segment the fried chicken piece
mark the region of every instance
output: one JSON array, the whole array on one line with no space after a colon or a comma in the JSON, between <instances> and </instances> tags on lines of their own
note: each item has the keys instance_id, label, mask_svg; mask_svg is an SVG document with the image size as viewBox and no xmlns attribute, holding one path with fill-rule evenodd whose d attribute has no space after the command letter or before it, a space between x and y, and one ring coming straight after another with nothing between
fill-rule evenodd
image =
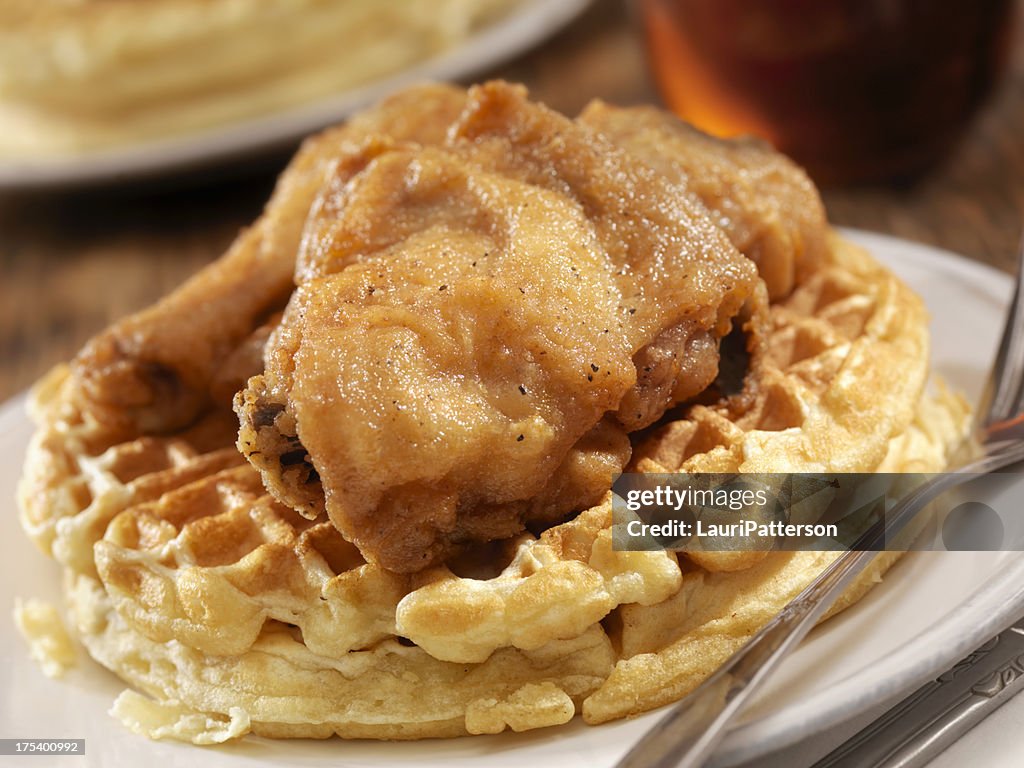
<instances>
[{"instance_id":1,"label":"fried chicken piece","mask_svg":"<svg viewBox=\"0 0 1024 768\"><path fill-rule=\"evenodd\" d=\"M451 86L430 85L409 89L356 116L348 123L307 140L280 179L262 217L252 227L241 233L224 257L212 263L156 305L119 321L90 341L75 359L73 367L82 405L101 421L131 432L167 432L186 426L210 403L210 386L223 362L266 318L283 308L293 288L295 261L305 220L326 178L335 176L334 159L370 137L383 134L424 143L439 143L465 103L465 91ZM260 371L261 363L247 374L251 375Z\"/></svg>"},{"instance_id":2,"label":"fried chicken piece","mask_svg":"<svg viewBox=\"0 0 1024 768\"><path fill-rule=\"evenodd\" d=\"M814 268L824 254L827 226L823 203L813 183L799 166L764 142L750 137L726 140L712 137L662 110L651 107L618 108L595 100L580 114L579 121L605 134L645 163L684 186L710 210L717 225L724 230L734 245L756 263L773 301L787 296Z\"/></svg>"},{"instance_id":3,"label":"fried chicken piece","mask_svg":"<svg viewBox=\"0 0 1024 768\"><path fill-rule=\"evenodd\" d=\"M432 564L464 542L508 537L530 523L549 523L597 502L630 454L626 432L651 424L668 408L705 390L717 374L718 342L738 322L746 322L756 348L764 293L753 263L741 255L680 186L639 162L596 132L526 100L524 90L494 82L470 91L468 105L441 148L377 141L339 160L337 177L325 187L307 227L297 270L299 285L266 349L266 369L235 400L241 423L239 447L262 472L272 493L307 516L326 510L335 526L370 559L394 571L415 571Z\"/></svg>"}]
</instances>

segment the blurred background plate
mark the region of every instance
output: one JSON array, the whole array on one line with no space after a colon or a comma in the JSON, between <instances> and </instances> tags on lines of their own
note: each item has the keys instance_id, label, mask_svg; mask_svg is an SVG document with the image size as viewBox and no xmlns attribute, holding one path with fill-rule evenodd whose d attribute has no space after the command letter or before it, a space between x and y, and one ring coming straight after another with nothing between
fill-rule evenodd
<instances>
[{"instance_id":1,"label":"blurred background plate","mask_svg":"<svg viewBox=\"0 0 1024 768\"><path fill-rule=\"evenodd\" d=\"M457 80L469 78L521 54L568 24L590 4L591 0L524 0L523 4L445 53L368 85L267 116L244 120L178 137L41 161L3 161L0 165L0 191L99 183L153 176L170 171L177 173L293 145L304 136L336 121L406 85L429 80Z\"/></svg>"}]
</instances>

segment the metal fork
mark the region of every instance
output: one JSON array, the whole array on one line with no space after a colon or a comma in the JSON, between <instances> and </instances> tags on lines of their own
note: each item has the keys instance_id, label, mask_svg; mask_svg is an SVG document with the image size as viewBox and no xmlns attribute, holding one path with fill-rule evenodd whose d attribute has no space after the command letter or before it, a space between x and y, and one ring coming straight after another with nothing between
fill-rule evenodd
<instances>
[{"instance_id":1,"label":"metal fork","mask_svg":"<svg viewBox=\"0 0 1024 768\"><path fill-rule=\"evenodd\" d=\"M988 385L978 406L978 435L984 447L984 456L925 482L903 498L863 536L854 549L841 555L706 681L674 707L619 761L616 768L694 768L703 765L725 734L726 728L743 706L869 563L886 541L898 533L928 503L946 491L977 476L1024 461L1024 240L1021 241L1015 290Z\"/></svg>"}]
</instances>

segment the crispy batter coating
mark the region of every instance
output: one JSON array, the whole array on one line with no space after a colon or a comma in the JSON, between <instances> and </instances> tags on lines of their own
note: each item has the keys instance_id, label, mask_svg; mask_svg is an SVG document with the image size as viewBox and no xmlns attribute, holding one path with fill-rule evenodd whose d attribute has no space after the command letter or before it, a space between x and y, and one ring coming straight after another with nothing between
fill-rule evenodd
<instances>
[{"instance_id":1,"label":"crispy batter coating","mask_svg":"<svg viewBox=\"0 0 1024 768\"><path fill-rule=\"evenodd\" d=\"M465 102L463 90L443 85L428 85L407 90L360 114L345 125L308 140L281 177L262 217L249 229L241 233L227 253L154 306L123 319L92 339L75 359L73 366L83 407L104 422L136 432L168 432L188 424L208 405L210 384L226 359L248 338L254 326L284 307L292 290L295 259L306 217L325 179L333 172L334 159L348 148L355 148L370 136L383 134L425 143L440 142ZM258 355L257 364L247 375L260 372Z\"/></svg>"},{"instance_id":2,"label":"crispy batter coating","mask_svg":"<svg viewBox=\"0 0 1024 768\"><path fill-rule=\"evenodd\" d=\"M641 163L593 130L528 101L523 90L498 82L470 90L467 107L441 148L379 140L343 157L310 216L297 268L298 287L266 351L266 368L235 401L242 423L239 446L262 471L274 495L311 517L325 508L335 526L371 560L401 573L423 569L465 542L508 537L532 522L550 523L598 501L628 457L627 432L652 424L669 407L701 393L718 375L718 342L763 296L754 264L740 254L679 185Z\"/></svg>"},{"instance_id":3,"label":"crispy batter coating","mask_svg":"<svg viewBox=\"0 0 1024 768\"><path fill-rule=\"evenodd\" d=\"M825 253L827 224L824 207L816 188L800 167L762 141L749 137L727 140L711 137L662 110L651 107L618 108L595 100L581 114L579 121L598 130L666 176L681 183L709 209L716 224L724 230L736 247L755 262L773 301L785 297L812 272Z\"/></svg>"}]
</instances>

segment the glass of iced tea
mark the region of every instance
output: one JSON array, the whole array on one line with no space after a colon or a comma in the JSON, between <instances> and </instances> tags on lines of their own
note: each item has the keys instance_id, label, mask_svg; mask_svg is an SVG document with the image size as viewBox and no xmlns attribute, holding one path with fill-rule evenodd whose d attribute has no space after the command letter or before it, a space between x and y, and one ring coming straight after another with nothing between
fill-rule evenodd
<instances>
[{"instance_id":1,"label":"glass of iced tea","mask_svg":"<svg viewBox=\"0 0 1024 768\"><path fill-rule=\"evenodd\" d=\"M707 131L723 136L750 133L762 136L806 166L816 181L826 183L911 179L922 172L948 149L990 90L1004 66L1010 38L1013 0L684 0L637 0L652 70L665 101L677 114Z\"/></svg>"}]
</instances>

